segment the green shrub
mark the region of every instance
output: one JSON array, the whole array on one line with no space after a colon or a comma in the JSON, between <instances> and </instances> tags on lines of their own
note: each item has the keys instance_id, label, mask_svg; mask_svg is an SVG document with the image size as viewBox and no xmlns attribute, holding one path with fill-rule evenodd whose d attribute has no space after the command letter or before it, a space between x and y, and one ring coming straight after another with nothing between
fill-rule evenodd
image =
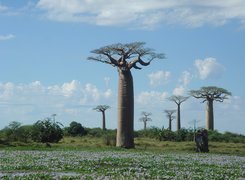
<instances>
[{"instance_id":1,"label":"green shrub","mask_svg":"<svg viewBox=\"0 0 245 180\"><path fill-rule=\"evenodd\" d=\"M108 133L104 135L103 138L103 143L107 146L116 146L116 134L114 133Z\"/></svg>"},{"instance_id":2,"label":"green shrub","mask_svg":"<svg viewBox=\"0 0 245 180\"><path fill-rule=\"evenodd\" d=\"M87 135L94 137L102 137L103 135L104 133L105 135L105 131L104 131L100 128L85 128L86 132L87 130Z\"/></svg>"},{"instance_id":3,"label":"green shrub","mask_svg":"<svg viewBox=\"0 0 245 180\"><path fill-rule=\"evenodd\" d=\"M83 126L81 124L74 121L73 120L70 124L70 125L67 129L67 131L68 135L73 136L83 136L87 134L87 132Z\"/></svg>"},{"instance_id":4,"label":"green shrub","mask_svg":"<svg viewBox=\"0 0 245 180\"><path fill-rule=\"evenodd\" d=\"M59 122L55 122L51 121L52 120L48 118L43 120L38 121L33 125L32 134L32 138L35 142L50 143L56 143L63 138L63 131L60 126L61 125Z\"/></svg>"}]
</instances>

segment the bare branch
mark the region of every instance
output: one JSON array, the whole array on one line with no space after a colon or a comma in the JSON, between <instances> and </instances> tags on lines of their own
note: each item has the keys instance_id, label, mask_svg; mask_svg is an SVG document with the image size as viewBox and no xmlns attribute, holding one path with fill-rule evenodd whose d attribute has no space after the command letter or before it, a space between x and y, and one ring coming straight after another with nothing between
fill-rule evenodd
<instances>
[{"instance_id":1,"label":"bare branch","mask_svg":"<svg viewBox=\"0 0 245 180\"><path fill-rule=\"evenodd\" d=\"M188 95L188 97L177 95L179 96L176 95L174 95L170 97L167 99L174 102L178 105L179 105L185 101L190 97Z\"/></svg>"},{"instance_id":2,"label":"bare branch","mask_svg":"<svg viewBox=\"0 0 245 180\"><path fill-rule=\"evenodd\" d=\"M97 55L98 56L89 57L88 60L92 60L97 61L108 64L118 67L123 70L130 70L131 68L140 69L142 69L136 64L138 63L143 66L147 66L150 65L151 61L155 60L156 59L163 59L165 58L164 54L159 54L155 53L153 49L148 48L144 47L145 43L143 42L132 42L134 43L123 44L119 43L110 45L109 46L105 46L94 50L90 52Z\"/></svg>"}]
</instances>

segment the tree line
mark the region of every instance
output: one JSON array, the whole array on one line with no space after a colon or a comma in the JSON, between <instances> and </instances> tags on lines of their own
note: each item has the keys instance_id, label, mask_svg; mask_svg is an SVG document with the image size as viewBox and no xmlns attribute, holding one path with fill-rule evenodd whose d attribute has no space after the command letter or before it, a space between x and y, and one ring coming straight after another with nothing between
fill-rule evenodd
<instances>
[{"instance_id":1,"label":"tree line","mask_svg":"<svg viewBox=\"0 0 245 180\"><path fill-rule=\"evenodd\" d=\"M0 130L0 144L10 145L11 143L16 142L29 143L33 142L42 143L49 145L49 143L56 143L65 137L69 136L71 137L80 136L78 137L86 136L99 138L103 138L106 145L116 145L116 137L117 129L113 130L107 129L106 131L100 128L87 128L82 126L82 124L74 121L72 121L68 127L64 127L63 125L56 121L54 121L50 118L46 118L46 119L38 121L32 125L21 125L21 123L15 121L10 123L8 126ZM160 141L177 141L175 142L184 141L193 141L195 133L195 130L191 129L182 129L174 132L168 129L153 127L142 130L134 131L134 137L139 138L143 138L156 139ZM239 143L245 143L245 136L243 135L229 132L221 133L217 131L209 131L209 137L208 137L210 141L228 142Z\"/></svg>"}]
</instances>

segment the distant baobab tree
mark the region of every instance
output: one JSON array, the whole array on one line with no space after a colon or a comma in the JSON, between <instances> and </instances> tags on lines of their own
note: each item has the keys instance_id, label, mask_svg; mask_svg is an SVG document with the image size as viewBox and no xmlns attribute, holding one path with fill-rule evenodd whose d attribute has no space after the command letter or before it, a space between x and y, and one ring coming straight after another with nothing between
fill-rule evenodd
<instances>
[{"instance_id":1,"label":"distant baobab tree","mask_svg":"<svg viewBox=\"0 0 245 180\"><path fill-rule=\"evenodd\" d=\"M107 105L99 105L96 107L92 109L98 111L96 112L101 112L102 114L102 129L105 130L106 130L106 122L105 111L111 107Z\"/></svg>"},{"instance_id":2,"label":"distant baobab tree","mask_svg":"<svg viewBox=\"0 0 245 180\"><path fill-rule=\"evenodd\" d=\"M92 60L104 63L112 66L117 68L118 73L119 77L118 90L118 119L117 136L116 147L134 148L134 99L133 78L131 72L131 68L138 69L142 69L138 65L146 66L150 65L151 62L156 59L163 59L165 54L159 54L155 53L153 49L148 48L144 47L145 43L143 42L132 42L134 43L123 44L119 43L106 46L91 51L95 56L88 57L88 60Z\"/></svg>"},{"instance_id":3,"label":"distant baobab tree","mask_svg":"<svg viewBox=\"0 0 245 180\"><path fill-rule=\"evenodd\" d=\"M148 121L152 121L152 120L149 116L153 115L151 114L153 113L143 111L141 114L142 116L139 120L144 123L144 130L146 130L147 124Z\"/></svg>"},{"instance_id":4,"label":"distant baobab tree","mask_svg":"<svg viewBox=\"0 0 245 180\"><path fill-rule=\"evenodd\" d=\"M175 118L176 117L172 115L177 111L175 110L164 110L165 114L166 112L166 117L168 118L169 122L169 128L168 128L171 132L172 130L172 122Z\"/></svg>"},{"instance_id":5,"label":"distant baobab tree","mask_svg":"<svg viewBox=\"0 0 245 180\"><path fill-rule=\"evenodd\" d=\"M181 129L181 121L180 108L181 104L189 98L189 97L182 96L178 95L174 95L168 98L169 100L174 102L177 106L177 118L176 116L177 124L176 122L177 126L177 131Z\"/></svg>"},{"instance_id":6,"label":"distant baobab tree","mask_svg":"<svg viewBox=\"0 0 245 180\"><path fill-rule=\"evenodd\" d=\"M213 86L209 86L207 87L203 87L198 90L192 90L190 91L190 95L198 99L204 99L202 102L202 103L207 102L206 109L206 129L209 130L214 130L214 118L213 105L213 101L222 102L226 99L227 99L229 98L227 97L232 95L231 92L230 92L225 89Z\"/></svg>"}]
</instances>

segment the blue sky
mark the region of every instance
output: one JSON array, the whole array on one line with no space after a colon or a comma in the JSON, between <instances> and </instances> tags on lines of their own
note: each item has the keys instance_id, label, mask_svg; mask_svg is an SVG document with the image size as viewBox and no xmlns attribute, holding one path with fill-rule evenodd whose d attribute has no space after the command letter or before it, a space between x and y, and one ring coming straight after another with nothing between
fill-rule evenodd
<instances>
[{"instance_id":1,"label":"blue sky","mask_svg":"<svg viewBox=\"0 0 245 180\"><path fill-rule=\"evenodd\" d=\"M224 88L232 92L233 96L223 103L215 103L214 107L215 115L215 129L222 131L230 131L245 134L244 118L245 92L244 78L245 56L245 2L241 0L232 1L228 0L214 0L200 1L188 0L180 2L176 0L151 0L122 1L88 0L24 0L20 1L12 0L0 0L0 129L6 126L12 121L18 121L24 124L31 124L54 113L58 114L56 118L66 126L72 121L76 121L87 127L101 127L101 115L91 109L100 104L109 104L112 108L107 111L107 128L117 128L117 70L105 64L85 60L90 55L90 51L105 45L138 41L146 42L146 47L154 48L157 52L166 54L166 59L152 62L151 66L146 67L141 70L133 70L135 97L135 129L143 129L143 123L138 121L142 111L152 112L152 120L147 126L167 127L168 123L163 111L167 109L176 109L175 105L165 99L173 94L187 95L189 90L212 85ZM195 99L191 98L182 104L181 115L183 127L188 128L194 126L190 121L199 120L198 126L202 127L205 123L205 105ZM176 129L176 124L174 120L172 129Z\"/></svg>"}]
</instances>

